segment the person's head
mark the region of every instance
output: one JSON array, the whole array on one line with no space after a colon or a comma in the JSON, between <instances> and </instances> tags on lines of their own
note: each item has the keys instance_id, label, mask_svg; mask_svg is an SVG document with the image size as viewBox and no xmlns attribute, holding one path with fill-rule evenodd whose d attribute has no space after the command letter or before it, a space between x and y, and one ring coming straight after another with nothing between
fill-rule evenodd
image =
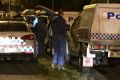
<instances>
[{"instance_id":1,"label":"person's head","mask_svg":"<svg viewBox=\"0 0 120 80\"><path fill-rule=\"evenodd\" d=\"M59 9L58 14L59 16L63 16L64 14L64 13L63 9Z\"/></svg>"}]
</instances>

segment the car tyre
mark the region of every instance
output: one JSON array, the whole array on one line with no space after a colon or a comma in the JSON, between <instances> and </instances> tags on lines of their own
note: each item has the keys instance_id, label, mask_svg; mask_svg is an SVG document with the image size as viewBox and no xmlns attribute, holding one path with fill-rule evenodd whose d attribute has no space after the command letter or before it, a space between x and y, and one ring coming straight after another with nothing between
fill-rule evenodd
<instances>
[{"instance_id":1,"label":"car tyre","mask_svg":"<svg viewBox=\"0 0 120 80\"><path fill-rule=\"evenodd\" d=\"M83 54L82 45L80 42L78 45L79 52L78 59L78 68L81 72L83 68L82 63L83 65L82 61L83 62L82 52Z\"/></svg>"}]
</instances>

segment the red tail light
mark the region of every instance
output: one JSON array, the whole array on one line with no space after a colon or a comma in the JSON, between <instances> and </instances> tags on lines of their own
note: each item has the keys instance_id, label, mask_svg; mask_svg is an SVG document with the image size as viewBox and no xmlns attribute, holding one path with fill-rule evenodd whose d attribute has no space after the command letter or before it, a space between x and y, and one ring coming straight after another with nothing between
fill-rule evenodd
<instances>
[{"instance_id":1,"label":"red tail light","mask_svg":"<svg viewBox=\"0 0 120 80\"><path fill-rule=\"evenodd\" d=\"M105 46L103 45L92 45L92 49L105 49Z\"/></svg>"},{"instance_id":2,"label":"red tail light","mask_svg":"<svg viewBox=\"0 0 120 80\"><path fill-rule=\"evenodd\" d=\"M21 39L28 40L33 40L34 38L34 36L32 35L25 35L21 37Z\"/></svg>"},{"instance_id":3,"label":"red tail light","mask_svg":"<svg viewBox=\"0 0 120 80\"><path fill-rule=\"evenodd\" d=\"M33 52L22 52L25 54L33 54Z\"/></svg>"}]
</instances>

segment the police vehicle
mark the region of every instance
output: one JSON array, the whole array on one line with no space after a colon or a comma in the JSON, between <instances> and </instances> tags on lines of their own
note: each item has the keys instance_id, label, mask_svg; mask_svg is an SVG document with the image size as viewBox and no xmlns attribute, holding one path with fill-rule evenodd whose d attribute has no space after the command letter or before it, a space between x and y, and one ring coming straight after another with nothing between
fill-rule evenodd
<instances>
[{"instance_id":1,"label":"police vehicle","mask_svg":"<svg viewBox=\"0 0 120 80\"><path fill-rule=\"evenodd\" d=\"M46 27L45 25L46 28L43 29L46 29L46 36L44 44L45 42L45 52L50 53L51 51L51 47L52 49L51 44L51 39L49 35L49 31L48 26L50 21L53 17L57 15L57 13L50 9L44 6L38 5L33 9L25 9L22 13L22 15L27 23L29 23L29 25L34 25L32 27L34 28L36 24L39 22L38 19L39 18L40 19L41 17L42 21L45 21L40 23L45 23ZM35 33L35 30L33 29L32 31Z\"/></svg>"},{"instance_id":2,"label":"police vehicle","mask_svg":"<svg viewBox=\"0 0 120 80\"><path fill-rule=\"evenodd\" d=\"M73 38L73 40L75 47L74 46L70 49L72 50L72 48L76 49L77 54L79 58L78 57L78 62L79 68L86 67L91 67L101 65L107 65L109 62L110 58L120 60L120 4L90 4L92 5L88 5L84 6L83 10L81 15L76 19L71 28L72 29L71 33Z\"/></svg>"},{"instance_id":3,"label":"police vehicle","mask_svg":"<svg viewBox=\"0 0 120 80\"><path fill-rule=\"evenodd\" d=\"M31 30L31 29L26 21L24 21L23 17L13 16L11 18L9 13L4 13L4 14L0 19L0 60L24 60L26 61L37 62L37 48L36 50L37 46L36 39L32 31Z\"/></svg>"}]
</instances>

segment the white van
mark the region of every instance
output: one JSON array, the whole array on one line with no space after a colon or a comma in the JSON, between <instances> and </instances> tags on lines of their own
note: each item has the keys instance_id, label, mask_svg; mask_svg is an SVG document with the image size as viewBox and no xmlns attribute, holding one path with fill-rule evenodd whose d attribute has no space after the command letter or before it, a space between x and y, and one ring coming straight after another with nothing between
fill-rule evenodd
<instances>
[{"instance_id":1,"label":"white van","mask_svg":"<svg viewBox=\"0 0 120 80\"><path fill-rule=\"evenodd\" d=\"M120 59L120 4L108 4L102 3L104 4L96 4L88 5L84 6L82 13L82 15L75 21L73 26L71 27L72 29L71 33L74 38L74 42L78 43L76 44L79 52L78 51L79 60L78 58L79 66L86 67L93 67L95 65L102 65L107 64L110 58Z\"/></svg>"}]
</instances>

